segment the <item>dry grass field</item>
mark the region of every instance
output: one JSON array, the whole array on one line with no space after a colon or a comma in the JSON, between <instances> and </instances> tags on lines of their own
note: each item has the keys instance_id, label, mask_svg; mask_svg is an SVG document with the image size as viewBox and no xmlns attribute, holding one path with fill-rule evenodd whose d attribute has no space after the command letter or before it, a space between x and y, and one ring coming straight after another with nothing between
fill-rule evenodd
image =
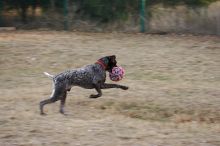
<instances>
[{"instance_id":1,"label":"dry grass field","mask_svg":"<svg viewBox=\"0 0 220 146\"><path fill-rule=\"evenodd\" d=\"M11 32L0 32L0 146L62 146L66 145L75 146L220 146L220 38L212 36L168 35L154 35L111 33L91 33L44 31L15 31ZM77 87L72 88L68 95L66 107L67 116L61 115L59 111L59 102L45 106L46 116L40 116L39 111L39 102L51 95L52 81L43 74L44 70L54 75L67 69L76 68L93 63L100 57L113 54L117 55L118 64L126 69L126 77L118 83L127 85L131 88L126 91L117 89L103 90L104 96L95 100L87 97L96 90L87 90ZM107 82L111 82L108 78Z\"/></svg>"}]
</instances>

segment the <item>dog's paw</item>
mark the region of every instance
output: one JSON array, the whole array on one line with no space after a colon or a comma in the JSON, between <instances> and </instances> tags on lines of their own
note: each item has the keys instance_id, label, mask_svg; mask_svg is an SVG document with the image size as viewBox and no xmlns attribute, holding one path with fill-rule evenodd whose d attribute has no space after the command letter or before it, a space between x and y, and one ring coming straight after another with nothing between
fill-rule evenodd
<instances>
[{"instance_id":1,"label":"dog's paw","mask_svg":"<svg viewBox=\"0 0 220 146\"><path fill-rule=\"evenodd\" d=\"M65 112L60 112L62 115L67 116L69 115Z\"/></svg>"},{"instance_id":2,"label":"dog's paw","mask_svg":"<svg viewBox=\"0 0 220 146\"><path fill-rule=\"evenodd\" d=\"M101 96L99 95L95 95L93 94L88 97L90 98L97 98Z\"/></svg>"},{"instance_id":3,"label":"dog's paw","mask_svg":"<svg viewBox=\"0 0 220 146\"><path fill-rule=\"evenodd\" d=\"M122 86L121 89L126 90L128 90L130 88L126 86Z\"/></svg>"},{"instance_id":4,"label":"dog's paw","mask_svg":"<svg viewBox=\"0 0 220 146\"><path fill-rule=\"evenodd\" d=\"M61 110L59 111L62 115L67 116L68 115L63 109L59 109Z\"/></svg>"},{"instance_id":5,"label":"dog's paw","mask_svg":"<svg viewBox=\"0 0 220 146\"><path fill-rule=\"evenodd\" d=\"M42 116L46 116L46 113L42 112L39 114Z\"/></svg>"}]
</instances>

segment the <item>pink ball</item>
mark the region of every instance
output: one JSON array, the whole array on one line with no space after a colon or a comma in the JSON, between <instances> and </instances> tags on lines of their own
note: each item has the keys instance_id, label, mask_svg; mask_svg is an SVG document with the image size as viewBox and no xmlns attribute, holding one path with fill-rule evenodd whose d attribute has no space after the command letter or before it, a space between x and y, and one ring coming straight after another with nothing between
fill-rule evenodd
<instances>
[{"instance_id":1,"label":"pink ball","mask_svg":"<svg viewBox=\"0 0 220 146\"><path fill-rule=\"evenodd\" d=\"M115 67L113 68L111 73L109 73L109 76L112 81L120 81L123 77L125 73L125 70L121 67Z\"/></svg>"}]
</instances>

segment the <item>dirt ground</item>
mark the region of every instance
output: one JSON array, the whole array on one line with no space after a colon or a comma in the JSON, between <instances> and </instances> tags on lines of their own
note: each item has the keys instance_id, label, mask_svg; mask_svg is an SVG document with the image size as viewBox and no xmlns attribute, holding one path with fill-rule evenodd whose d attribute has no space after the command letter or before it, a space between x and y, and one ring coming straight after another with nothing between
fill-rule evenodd
<instances>
[{"instance_id":1,"label":"dirt ground","mask_svg":"<svg viewBox=\"0 0 220 146\"><path fill-rule=\"evenodd\" d=\"M168 35L154 35L111 33L91 33L44 31L15 31L11 32L0 32L0 146L62 146L66 145L77 146L220 146L220 38L212 36ZM92 90L86 90L75 86L68 95L66 109L67 116L61 115L59 111L59 102L45 106L46 116L40 116L39 111L39 101L48 98L51 93L52 81L43 74L44 70L54 75L67 69L76 68L93 63L100 57L113 54L117 56L118 64L125 68L126 72L125 78L117 84L129 85L130 89L126 92L119 89L103 90L103 97L96 99L88 99L89 95L96 92ZM111 82L108 78L106 82Z\"/></svg>"}]
</instances>

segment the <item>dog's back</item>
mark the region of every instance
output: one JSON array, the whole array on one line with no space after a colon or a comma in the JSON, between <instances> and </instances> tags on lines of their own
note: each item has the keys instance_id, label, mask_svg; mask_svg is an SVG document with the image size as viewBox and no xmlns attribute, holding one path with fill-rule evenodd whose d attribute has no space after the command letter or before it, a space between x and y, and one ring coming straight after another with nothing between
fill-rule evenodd
<instances>
[{"instance_id":1,"label":"dog's back","mask_svg":"<svg viewBox=\"0 0 220 146\"><path fill-rule=\"evenodd\" d=\"M93 65L88 65L81 68L70 70L68 70L59 74L54 76L53 78L54 82L55 85L60 84L59 86L65 86L67 90L73 86L79 86L87 89L91 89L94 88L93 83L101 79L101 80L105 80L106 76L106 74L105 72L99 64L91 64ZM51 78L51 75L50 76Z\"/></svg>"}]
</instances>

